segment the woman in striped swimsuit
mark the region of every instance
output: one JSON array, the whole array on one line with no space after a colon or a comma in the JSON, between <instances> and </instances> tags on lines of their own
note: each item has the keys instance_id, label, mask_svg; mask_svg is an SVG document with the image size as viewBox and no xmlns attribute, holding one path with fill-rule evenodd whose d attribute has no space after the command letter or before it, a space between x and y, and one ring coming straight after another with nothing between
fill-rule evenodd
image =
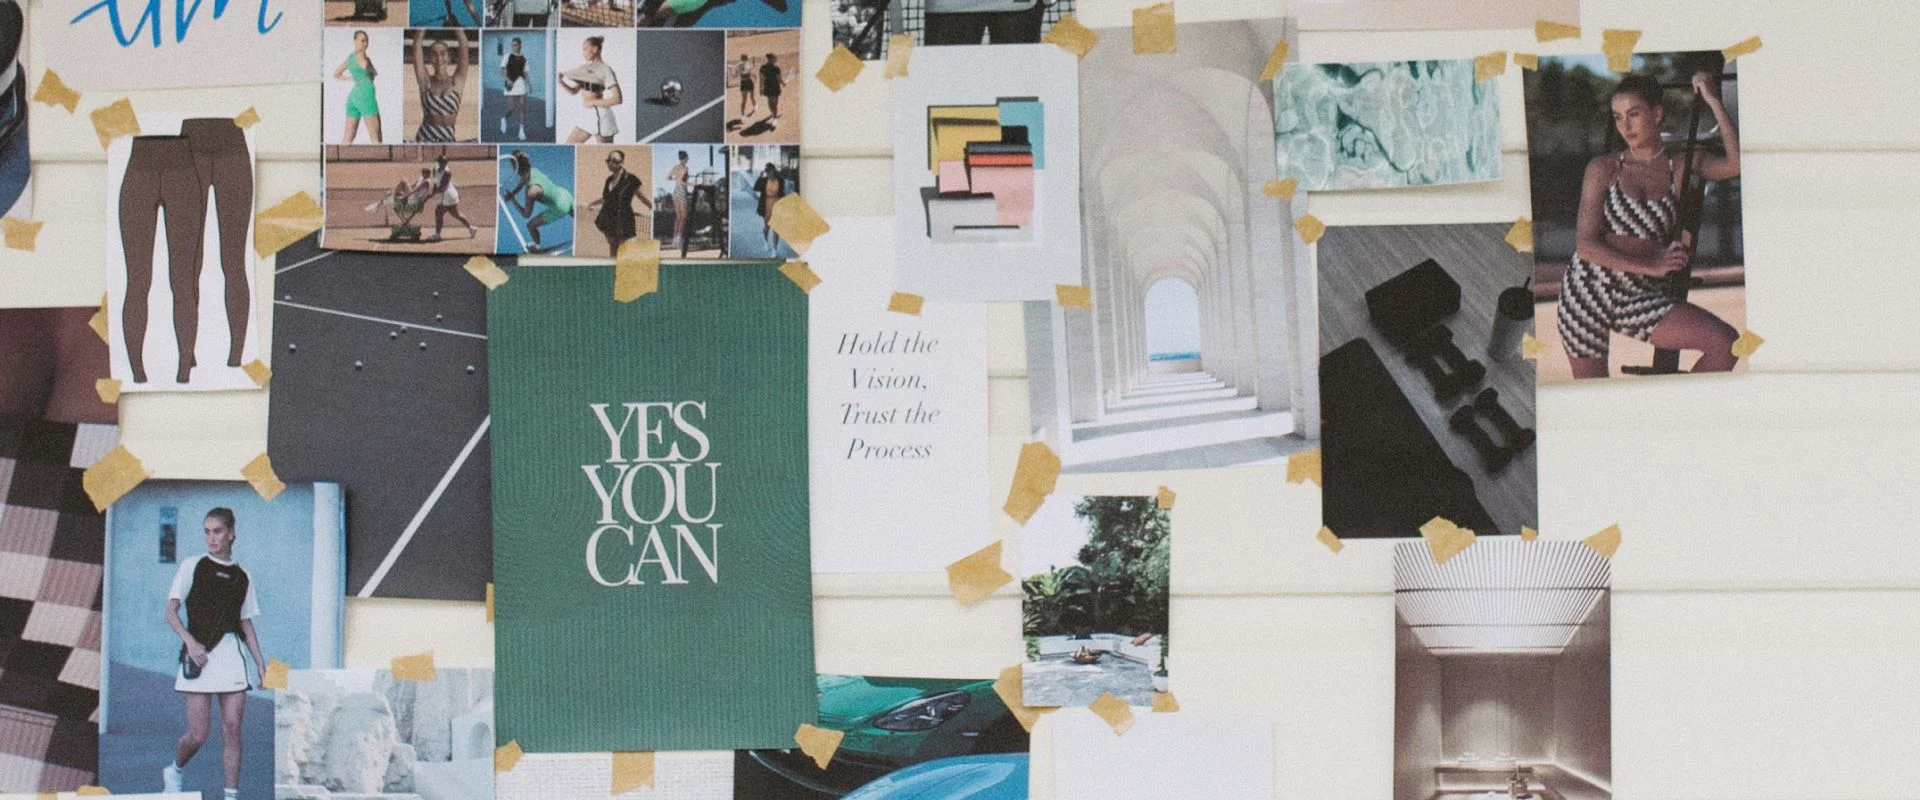
<instances>
[{"instance_id":1,"label":"woman in striped swimsuit","mask_svg":"<svg viewBox=\"0 0 1920 800\"><path fill-rule=\"evenodd\" d=\"M1692 372L1731 371L1738 360L1730 351L1738 332L1712 313L1682 299L1685 287L1676 284L1690 260L1691 232L1675 233L1679 166L1659 136L1663 115L1660 84L1647 76L1631 75L1621 81L1610 98L1614 125L1627 146L1623 152L1595 157L1586 168L1578 220L1576 253L1563 283L1556 322L1576 378L1607 378L1610 333L1618 332L1669 350L1694 350L1702 353ZM1697 154L1691 168L1706 180L1725 180L1739 175L1739 149L1735 127L1719 96L1717 80L1704 72L1693 77L1693 86L1712 110L1720 129L1725 155Z\"/></svg>"},{"instance_id":2,"label":"woman in striped swimsuit","mask_svg":"<svg viewBox=\"0 0 1920 800\"><path fill-rule=\"evenodd\" d=\"M462 88L466 76L468 38L465 30L454 31L458 44L457 54L445 41L433 43L429 49L424 43L425 30L414 29L412 42L414 69L423 111L422 120L413 141L443 143L456 141L456 126L462 102Z\"/></svg>"}]
</instances>

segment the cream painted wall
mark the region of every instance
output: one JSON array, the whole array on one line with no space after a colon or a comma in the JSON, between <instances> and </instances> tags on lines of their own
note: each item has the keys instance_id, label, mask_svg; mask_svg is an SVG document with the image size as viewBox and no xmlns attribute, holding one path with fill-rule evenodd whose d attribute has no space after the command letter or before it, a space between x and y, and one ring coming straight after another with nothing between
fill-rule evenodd
<instances>
[{"instance_id":1,"label":"cream painted wall","mask_svg":"<svg viewBox=\"0 0 1920 800\"><path fill-rule=\"evenodd\" d=\"M1613 572L1613 780L1620 800L1920 798L1912 767L1920 739L1920 553L1911 531L1920 508L1911 477L1920 472L1919 270L1912 269L1911 234L1920 215L1920 94L1909 85L1920 69L1920 7L1898 0L1809 3L1804 0L1586 0L1583 40L1535 44L1530 31L1303 34L1295 55L1307 61L1470 56L1497 49L1558 53L1597 51L1601 27L1644 28L1643 50L1718 48L1759 33L1766 47L1741 63L1750 324L1768 339L1747 376L1542 389L1539 406L1542 535L1576 539L1615 522L1626 532ZM1393 607L1388 543L1354 543L1337 556L1317 544L1318 494L1269 469L1062 478L1060 492L1151 492L1162 483L1177 491L1174 624L1181 640L1172 686L1187 710L1267 710L1275 723L1279 798L1387 798L1393 776ZM941 573L885 576L816 576L817 667L826 672L989 676L1020 658L1016 588L964 610L947 597ZM85 115L118 96L89 92L76 115L34 106L36 216L48 222L35 255L0 249L0 305L95 305L102 291L104 157ZM826 215L890 214L889 89L876 65L838 96L804 80L807 197ZM266 394L128 397L123 406L124 441L162 477L229 478L265 446ZM1312 211L1330 224L1509 221L1528 212L1518 70L1501 77L1507 179L1475 186L1313 196ZM267 204L300 189L317 194L318 84L268 88L134 93L141 110L261 111L259 196ZM429 647L450 667L490 664L492 637L477 604L349 600L348 665L371 666ZM990 310L991 486L1006 487L1028 417L1021 310L1003 304ZM1281 0L1181 0L1182 20L1286 12ZM818 69L830 41L825 0L808 0L803 71ZM1126 25L1130 1L1082 0L1089 25ZM1036 797L1050 797L1044 734L1036 755ZM996 513L992 531L1017 546L1017 526ZM270 331L270 291L260 292L260 325Z\"/></svg>"}]
</instances>

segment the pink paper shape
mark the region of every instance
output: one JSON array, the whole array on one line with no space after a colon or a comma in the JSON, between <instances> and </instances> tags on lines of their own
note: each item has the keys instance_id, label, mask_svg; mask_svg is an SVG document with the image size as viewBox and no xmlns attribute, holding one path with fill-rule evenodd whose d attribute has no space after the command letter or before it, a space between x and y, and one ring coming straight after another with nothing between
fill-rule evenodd
<instances>
[{"instance_id":1,"label":"pink paper shape","mask_svg":"<svg viewBox=\"0 0 1920 800\"><path fill-rule=\"evenodd\" d=\"M970 171L972 190L975 194L984 195L989 194L995 197L999 224L1025 226L1030 226L1034 203L1034 169L1029 166L974 166Z\"/></svg>"}]
</instances>

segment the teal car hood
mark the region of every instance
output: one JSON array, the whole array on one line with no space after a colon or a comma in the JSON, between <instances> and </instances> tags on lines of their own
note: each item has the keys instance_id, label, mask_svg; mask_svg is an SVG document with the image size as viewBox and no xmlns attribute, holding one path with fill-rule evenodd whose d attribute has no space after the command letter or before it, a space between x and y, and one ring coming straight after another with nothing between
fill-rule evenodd
<instances>
[{"instance_id":1,"label":"teal car hood","mask_svg":"<svg viewBox=\"0 0 1920 800\"><path fill-rule=\"evenodd\" d=\"M845 731L862 724L902 704L926 695L972 687L982 681L958 679L904 679L833 675L819 675L816 680L819 693L819 724L825 727Z\"/></svg>"},{"instance_id":2,"label":"teal car hood","mask_svg":"<svg viewBox=\"0 0 1920 800\"><path fill-rule=\"evenodd\" d=\"M846 796L843 800L1025 800L1028 796L1028 755L1023 753L956 757L934 760L902 769L881 778Z\"/></svg>"}]
</instances>

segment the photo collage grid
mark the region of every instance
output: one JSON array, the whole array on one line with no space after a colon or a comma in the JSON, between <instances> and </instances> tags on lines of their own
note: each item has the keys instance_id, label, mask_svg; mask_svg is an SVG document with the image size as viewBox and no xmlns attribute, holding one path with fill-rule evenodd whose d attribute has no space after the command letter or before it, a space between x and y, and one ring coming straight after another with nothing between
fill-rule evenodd
<instances>
[{"instance_id":1,"label":"photo collage grid","mask_svg":"<svg viewBox=\"0 0 1920 800\"><path fill-rule=\"evenodd\" d=\"M326 210L323 246L329 249L442 254L529 254L610 258L627 240L655 238L667 258L778 260L796 255L767 224L776 201L799 190L800 3L779 0L329 0L323 34L323 152Z\"/></svg>"}]
</instances>

